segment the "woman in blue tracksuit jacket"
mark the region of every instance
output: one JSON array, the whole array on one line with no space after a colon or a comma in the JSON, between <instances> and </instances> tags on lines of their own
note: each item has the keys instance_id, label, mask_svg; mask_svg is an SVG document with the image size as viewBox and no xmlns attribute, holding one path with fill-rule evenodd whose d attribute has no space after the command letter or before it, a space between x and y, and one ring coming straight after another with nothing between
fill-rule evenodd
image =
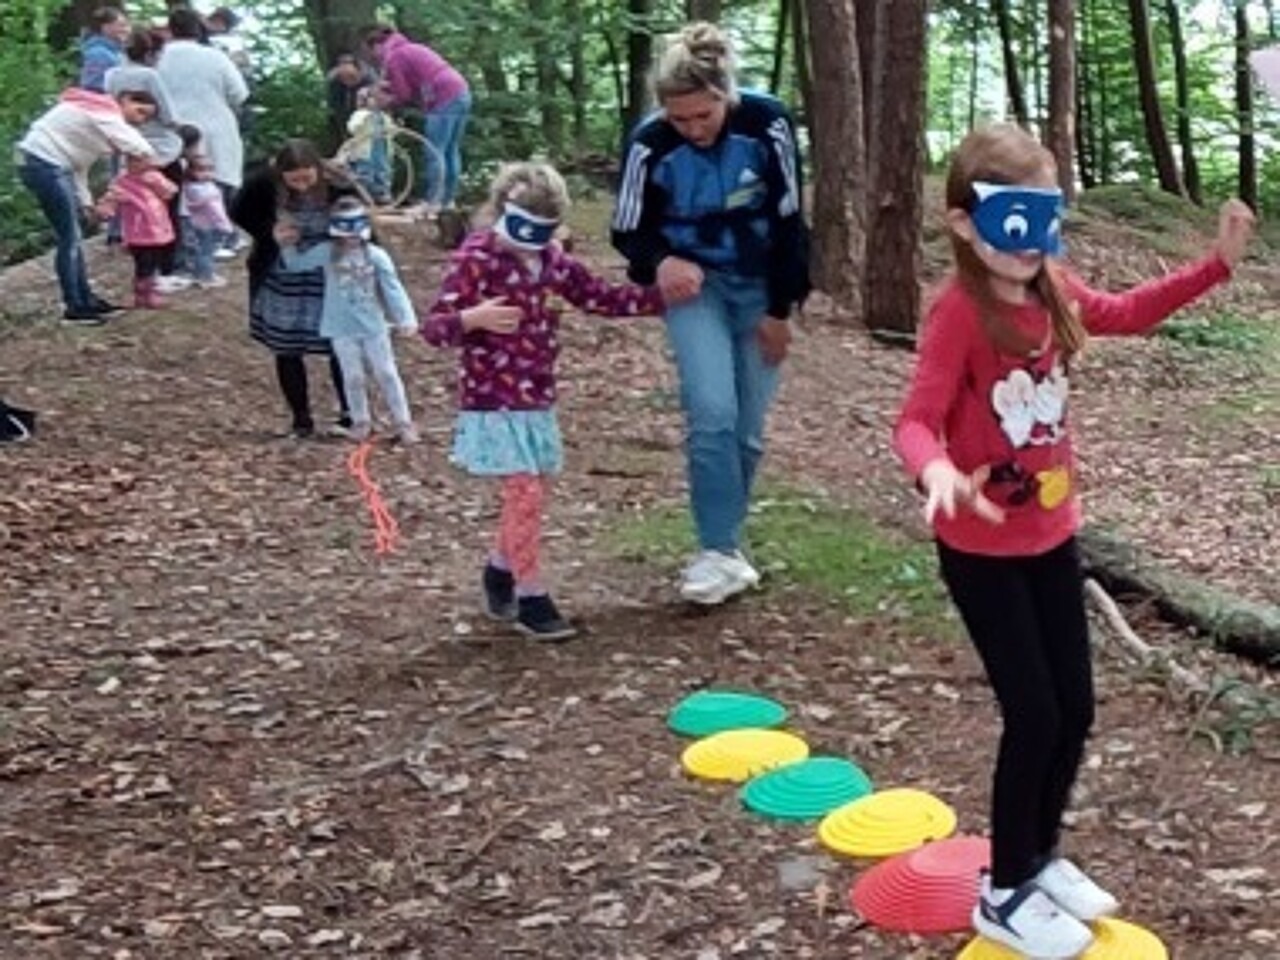
<instances>
[{"instance_id":1,"label":"woman in blue tracksuit jacket","mask_svg":"<svg viewBox=\"0 0 1280 960\"><path fill-rule=\"evenodd\" d=\"M654 92L660 110L637 126L630 139L613 220L612 242L629 261L631 278L641 284L657 283L667 304L666 326L677 364L687 428L687 453L691 506L701 550L684 573L681 595L698 604L716 604L758 583L759 575L739 549L752 483L762 453L765 417L791 337L788 315L809 293L807 230L802 216L800 166L792 120L782 103L765 95L736 89L729 46L716 26L698 22L685 27L666 50L655 73Z\"/></svg>"}]
</instances>

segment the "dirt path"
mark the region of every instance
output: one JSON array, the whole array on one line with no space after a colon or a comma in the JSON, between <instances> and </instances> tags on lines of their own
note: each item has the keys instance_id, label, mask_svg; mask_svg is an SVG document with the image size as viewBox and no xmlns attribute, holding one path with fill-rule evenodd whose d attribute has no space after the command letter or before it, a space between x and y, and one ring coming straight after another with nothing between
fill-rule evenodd
<instances>
[{"instance_id":1,"label":"dirt path","mask_svg":"<svg viewBox=\"0 0 1280 960\"><path fill-rule=\"evenodd\" d=\"M48 288L32 287L29 277L0 281L0 300L20 316L1 328L0 386L43 412L39 443L0 451L0 624L0 956L87 958L407 957L486 958L954 957L962 938L902 939L859 927L845 900L856 866L823 853L808 831L746 816L731 790L689 782L661 719L678 697L707 682L755 687L788 703L815 750L857 759L879 784L931 788L958 808L962 831L981 829L996 718L976 663L965 647L847 620L828 603L781 587L702 617L671 603L669 572L619 561L599 541L615 517L680 496L679 422L662 398L673 388L657 324L568 323L564 415L571 462L553 511L550 552L565 604L589 626L580 642L549 650L493 634L474 614L473 580L492 510L487 492L445 466L451 361L424 348L402 350L404 374L429 439L413 451L376 451L372 465L404 533L400 552L378 560L338 443L293 443L274 436L285 425L266 357L243 335L239 288L97 331L63 330L33 316ZM1226 758L1187 738L1188 712L1102 654L1100 718L1073 815L1071 848L1125 894L1127 915L1159 931L1180 958L1259 960L1280 955L1274 846L1280 836L1280 774L1275 753ZM815 325L801 341L775 419L773 477L829 492L887 517L909 516L912 505L884 451L884 430L907 358ZM1169 441L1159 412L1123 419L1147 439L1110 434L1117 397L1154 399L1153 377L1170 376L1167 397L1186 396L1196 377L1153 346L1090 378L1083 410L1097 512L1114 508L1107 473L1138 444ZM1256 516L1257 503L1228 486L1218 499L1142 505L1139 534L1166 524ZM421 243L396 245L412 287L425 300L436 268ZM1213 569L1231 586L1275 602L1275 577L1248 577L1246 556ZM1255 448L1275 436L1250 433L1209 441ZM1248 547L1275 558L1274 524Z\"/></svg>"}]
</instances>

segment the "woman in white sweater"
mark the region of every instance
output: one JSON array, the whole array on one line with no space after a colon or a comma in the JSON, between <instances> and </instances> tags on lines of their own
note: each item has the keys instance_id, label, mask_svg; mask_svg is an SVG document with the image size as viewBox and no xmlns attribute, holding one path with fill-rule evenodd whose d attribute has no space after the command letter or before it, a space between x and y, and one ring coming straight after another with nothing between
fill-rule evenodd
<instances>
[{"instance_id":1,"label":"woman in white sweater","mask_svg":"<svg viewBox=\"0 0 1280 960\"><path fill-rule=\"evenodd\" d=\"M104 315L118 309L91 291L81 244L80 214L92 215L93 201L86 177L94 163L116 152L151 157L155 153L136 127L155 114L155 98L142 91L125 92L116 97L73 88L64 92L56 105L36 120L17 146L20 179L35 196L54 232L56 244L55 265L64 305L64 321L85 325L97 325L104 322Z\"/></svg>"}]
</instances>

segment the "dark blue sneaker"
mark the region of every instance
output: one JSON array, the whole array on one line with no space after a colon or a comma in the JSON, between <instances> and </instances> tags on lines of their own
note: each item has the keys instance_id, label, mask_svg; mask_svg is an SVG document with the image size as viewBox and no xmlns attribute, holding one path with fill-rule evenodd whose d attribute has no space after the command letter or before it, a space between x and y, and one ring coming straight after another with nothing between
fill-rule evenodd
<instances>
[{"instance_id":1,"label":"dark blue sneaker","mask_svg":"<svg viewBox=\"0 0 1280 960\"><path fill-rule=\"evenodd\" d=\"M1078 956L1090 946L1094 936L1086 925L1061 909L1032 880L1011 891L993 891L988 874L983 876L978 902L973 911L972 918L975 929L984 937L1014 950L1018 955L1043 960L1067 960Z\"/></svg>"},{"instance_id":2,"label":"dark blue sneaker","mask_svg":"<svg viewBox=\"0 0 1280 960\"><path fill-rule=\"evenodd\" d=\"M514 624L517 629L536 640L548 642L557 642L570 639L577 634L577 630L561 616L554 603L547 594L534 596L522 597L518 598L518 613Z\"/></svg>"},{"instance_id":3,"label":"dark blue sneaker","mask_svg":"<svg viewBox=\"0 0 1280 960\"><path fill-rule=\"evenodd\" d=\"M509 571L500 569L491 564L486 564L482 575L483 597L483 612L492 619L503 621L514 621L518 614L518 609L515 593L515 582L513 574Z\"/></svg>"}]
</instances>

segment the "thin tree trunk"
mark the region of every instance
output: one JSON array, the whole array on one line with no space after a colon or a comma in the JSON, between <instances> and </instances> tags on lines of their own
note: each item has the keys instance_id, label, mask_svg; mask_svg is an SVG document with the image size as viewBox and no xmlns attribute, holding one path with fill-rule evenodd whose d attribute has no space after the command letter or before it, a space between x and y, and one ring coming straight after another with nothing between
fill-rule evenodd
<instances>
[{"instance_id":1,"label":"thin tree trunk","mask_svg":"<svg viewBox=\"0 0 1280 960\"><path fill-rule=\"evenodd\" d=\"M1177 0L1166 0L1165 7L1174 62L1176 97L1176 126L1182 162L1183 178L1188 197L1198 205L1202 203L1202 194L1199 170L1195 155L1191 124L1188 67L1183 35L1181 17Z\"/></svg>"},{"instance_id":2,"label":"thin tree trunk","mask_svg":"<svg viewBox=\"0 0 1280 960\"><path fill-rule=\"evenodd\" d=\"M877 38L881 36L883 25L881 0L854 0L857 35L858 57L862 96L862 111L864 130L864 142L870 142L875 121L874 112L877 101L876 78L874 72ZM875 158L869 155L868 162L874 164ZM873 176L869 168L867 176Z\"/></svg>"},{"instance_id":3,"label":"thin tree trunk","mask_svg":"<svg viewBox=\"0 0 1280 960\"><path fill-rule=\"evenodd\" d=\"M1029 129L1029 122L1027 104L1013 41L1013 29L1008 0L993 0L992 4L1000 40L1005 79L1005 84L1008 106L1017 124L1025 129Z\"/></svg>"},{"instance_id":4,"label":"thin tree trunk","mask_svg":"<svg viewBox=\"0 0 1280 960\"><path fill-rule=\"evenodd\" d=\"M779 0L779 9L774 42L769 88L772 94L777 95L781 88L792 5L801 2L801 0Z\"/></svg>"},{"instance_id":5,"label":"thin tree trunk","mask_svg":"<svg viewBox=\"0 0 1280 960\"><path fill-rule=\"evenodd\" d=\"M1240 128L1239 139L1238 196L1255 211L1258 205L1258 185L1254 125L1252 79L1249 62L1251 40L1248 16L1248 4L1243 0L1236 0L1235 11L1236 52L1235 73L1236 105Z\"/></svg>"},{"instance_id":6,"label":"thin tree trunk","mask_svg":"<svg viewBox=\"0 0 1280 960\"><path fill-rule=\"evenodd\" d=\"M575 159L584 155L588 150L587 117L587 74L584 12L582 8L582 0L566 0L565 12L570 22L569 50L570 70L568 86L572 100L572 134Z\"/></svg>"},{"instance_id":7,"label":"thin tree trunk","mask_svg":"<svg viewBox=\"0 0 1280 960\"><path fill-rule=\"evenodd\" d=\"M377 0L305 0L304 7L308 27L315 44L317 57L323 70L327 70L340 53L360 53L362 44L362 31L370 25L376 22Z\"/></svg>"},{"instance_id":8,"label":"thin tree trunk","mask_svg":"<svg viewBox=\"0 0 1280 960\"><path fill-rule=\"evenodd\" d=\"M794 0L791 4L791 15L792 35L796 73L796 82L800 95L804 120L809 129L811 139L819 135L818 126L813 117L814 87L811 67L808 30L806 20L807 6L810 0Z\"/></svg>"},{"instance_id":9,"label":"thin tree trunk","mask_svg":"<svg viewBox=\"0 0 1280 960\"><path fill-rule=\"evenodd\" d=\"M866 242L866 158L861 111L863 102L858 62L856 11L852 0L806 0L814 82L810 111L815 177L815 191L813 207L814 283L831 297L842 317L856 318L862 315L862 273Z\"/></svg>"},{"instance_id":10,"label":"thin tree trunk","mask_svg":"<svg viewBox=\"0 0 1280 960\"><path fill-rule=\"evenodd\" d=\"M1022 28L1023 50L1027 59L1027 68L1024 75L1029 77L1031 93L1029 100L1029 130L1033 127L1042 136L1045 119L1043 73L1040 50L1043 43L1039 30L1038 9L1043 0L1024 0Z\"/></svg>"},{"instance_id":11,"label":"thin tree trunk","mask_svg":"<svg viewBox=\"0 0 1280 960\"><path fill-rule=\"evenodd\" d=\"M922 218L923 168L923 128L926 80L926 0L882 0L884 8L876 45L874 141L867 141L868 155L883 158L873 166L868 204L868 238L864 293L866 322L870 330L905 335L915 332L919 313L920 233Z\"/></svg>"},{"instance_id":12,"label":"thin tree trunk","mask_svg":"<svg viewBox=\"0 0 1280 960\"><path fill-rule=\"evenodd\" d=\"M553 28L551 20L552 12L549 0L529 0L529 10L535 21L531 45L534 57L535 81L542 139L548 153L555 158L562 157L564 150L564 124L558 96L558 73L555 47L553 41Z\"/></svg>"},{"instance_id":13,"label":"thin tree trunk","mask_svg":"<svg viewBox=\"0 0 1280 960\"><path fill-rule=\"evenodd\" d=\"M653 44L649 23L653 7L653 0L628 0L628 11L632 21L627 40L628 76L625 127L628 133L644 115L648 105L648 73L652 62Z\"/></svg>"},{"instance_id":14,"label":"thin tree trunk","mask_svg":"<svg viewBox=\"0 0 1280 960\"><path fill-rule=\"evenodd\" d=\"M1161 188L1167 192L1179 195L1185 194L1165 124L1159 99L1147 0L1128 0L1128 4L1144 129Z\"/></svg>"},{"instance_id":15,"label":"thin tree trunk","mask_svg":"<svg viewBox=\"0 0 1280 960\"><path fill-rule=\"evenodd\" d=\"M979 95L979 80L981 41L977 23L971 21L969 25L970 29L970 53L968 101L969 105L968 120L968 128L973 129L977 124L977 115Z\"/></svg>"},{"instance_id":16,"label":"thin tree trunk","mask_svg":"<svg viewBox=\"0 0 1280 960\"><path fill-rule=\"evenodd\" d=\"M1059 185L1068 201L1075 196L1074 150L1075 146L1075 74L1076 70L1075 5L1074 0L1049 0L1049 94L1048 145L1057 165Z\"/></svg>"},{"instance_id":17,"label":"thin tree trunk","mask_svg":"<svg viewBox=\"0 0 1280 960\"><path fill-rule=\"evenodd\" d=\"M687 0L686 7L687 20L692 21L705 21L714 23L719 21L721 14L721 0Z\"/></svg>"}]
</instances>

